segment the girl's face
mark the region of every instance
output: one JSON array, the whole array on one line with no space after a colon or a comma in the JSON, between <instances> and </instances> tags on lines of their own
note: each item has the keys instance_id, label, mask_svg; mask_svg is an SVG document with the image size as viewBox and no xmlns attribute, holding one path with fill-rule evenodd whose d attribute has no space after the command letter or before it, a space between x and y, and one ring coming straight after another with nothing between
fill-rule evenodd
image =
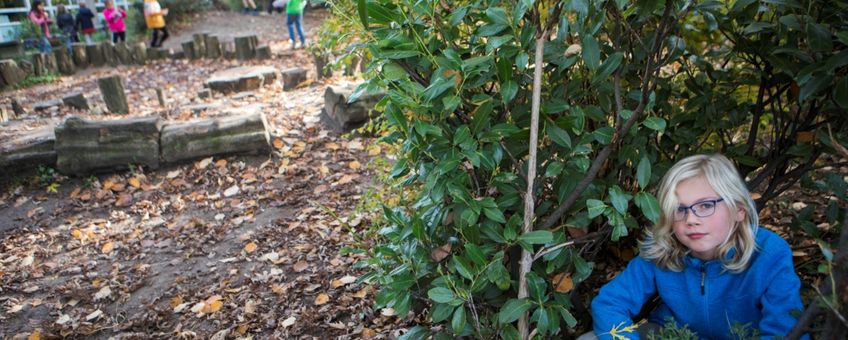
<instances>
[{"instance_id":1,"label":"girl's face","mask_svg":"<svg viewBox=\"0 0 848 340\"><path fill-rule=\"evenodd\" d=\"M741 207L734 213L724 201L713 202L722 199L704 177L699 176L682 181L678 184L675 192L679 208L676 216L683 215L682 218L673 218L673 230L675 237L691 251L691 255L702 260L711 260L717 258L717 249L728 240L735 224L744 220L745 212ZM698 215L705 216L700 217L693 213L693 209L698 211ZM692 207L688 209L683 212L684 207ZM714 209L709 209L710 205L714 205ZM708 214L710 210L714 210L712 214Z\"/></svg>"},{"instance_id":2,"label":"girl's face","mask_svg":"<svg viewBox=\"0 0 848 340\"><path fill-rule=\"evenodd\" d=\"M113 6L113 5L112 1L106 1L105 3L105 7L108 8L112 8Z\"/></svg>"}]
</instances>

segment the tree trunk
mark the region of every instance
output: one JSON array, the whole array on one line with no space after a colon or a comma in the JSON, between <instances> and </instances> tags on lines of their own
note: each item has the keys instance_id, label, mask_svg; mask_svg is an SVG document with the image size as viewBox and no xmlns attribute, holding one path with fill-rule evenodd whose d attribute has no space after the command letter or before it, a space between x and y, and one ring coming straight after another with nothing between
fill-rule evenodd
<instances>
[{"instance_id":1,"label":"tree trunk","mask_svg":"<svg viewBox=\"0 0 848 340\"><path fill-rule=\"evenodd\" d=\"M221 45L217 36L206 36L205 42L206 48L206 57L210 59L219 59L222 55L221 49Z\"/></svg>"},{"instance_id":2,"label":"tree trunk","mask_svg":"<svg viewBox=\"0 0 848 340\"><path fill-rule=\"evenodd\" d=\"M527 188L524 197L524 205L523 234L533 231L533 222L535 211L534 182L536 175L537 156L541 90L543 63L544 44L547 37L547 31L543 30L536 40L534 77L531 106L531 117L527 179ZM531 271L533 262L532 255L528 250L522 248L522 254L520 262L518 299L529 297L526 275ZM522 339L528 339L529 331L529 320L528 315L526 311L519 320L518 329Z\"/></svg>"},{"instance_id":3,"label":"tree trunk","mask_svg":"<svg viewBox=\"0 0 848 340\"><path fill-rule=\"evenodd\" d=\"M246 36L244 37L236 37L234 41L235 45L235 52L237 60L247 60L255 58L256 53L254 41L255 36Z\"/></svg>"},{"instance_id":4,"label":"tree trunk","mask_svg":"<svg viewBox=\"0 0 848 340\"><path fill-rule=\"evenodd\" d=\"M129 109L123 84L123 81L121 77L117 75L98 79L98 84L108 111L119 114L125 114L129 113Z\"/></svg>"},{"instance_id":5,"label":"tree trunk","mask_svg":"<svg viewBox=\"0 0 848 340\"><path fill-rule=\"evenodd\" d=\"M65 75L73 75L76 71L75 64L70 53L65 48L59 48L54 51L56 59L59 72Z\"/></svg>"},{"instance_id":6,"label":"tree trunk","mask_svg":"<svg viewBox=\"0 0 848 340\"><path fill-rule=\"evenodd\" d=\"M253 113L243 115L213 118L191 122L168 124L162 128L161 141L162 158L164 162L170 163L216 155L249 152L267 152L270 148L267 124L264 114L260 113Z\"/></svg>"},{"instance_id":7,"label":"tree trunk","mask_svg":"<svg viewBox=\"0 0 848 340\"><path fill-rule=\"evenodd\" d=\"M26 73L18 65L14 60L8 59L0 61L0 75L3 79L6 85L11 86L15 85L21 81L26 78Z\"/></svg>"},{"instance_id":8,"label":"tree trunk","mask_svg":"<svg viewBox=\"0 0 848 340\"><path fill-rule=\"evenodd\" d=\"M72 45L73 56L72 54L73 60L75 65L82 69L89 67L90 63L88 54L88 50L87 46L83 43L76 43Z\"/></svg>"},{"instance_id":9,"label":"tree trunk","mask_svg":"<svg viewBox=\"0 0 848 340\"><path fill-rule=\"evenodd\" d=\"M104 47L102 43L98 43L90 45L86 45L85 49L88 57L89 62L92 67L101 67L106 65L107 61L104 54Z\"/></svg>"},{"instance_id":10,"label":"tree trunk","mask_svg":"<svg viewBox=\"0 0 848 340\"><path fill-rule=\"evenodd\" d=\"M159 167L159 137L161 126L161 122L158 117L150 117L105 121L88 121L75 117L69 117L64 123L56 127L55 131L56 137L55 149L57 154L57 167L60 172L67 174L83 175L94 171L118 169L124 169L131 165L144 165L154 169Z\"/></svg>"},{"instance_id":11,"label":"tree trunk","mask_svg":"<svg viewBox=\"0 0 848 340\"><path fill-rule=\"evenodd\" d=\"M37 167L38 165L55 166L57 155L54 149L55 138L52 127L34 131L22 137L0 144L0 173L7 174Z\"/></svg>"},{"instance_id":12,"label":"tree trunk","mask_svg":"<svg viewBox=\"0 0 848 340\"><path fill-rule=\"evenodd\" d=\"M194 51L197 58L202 58L207 56L206 40L209 35L208 33L198 33L193 35Z\"/></svg>"}]
</instances>

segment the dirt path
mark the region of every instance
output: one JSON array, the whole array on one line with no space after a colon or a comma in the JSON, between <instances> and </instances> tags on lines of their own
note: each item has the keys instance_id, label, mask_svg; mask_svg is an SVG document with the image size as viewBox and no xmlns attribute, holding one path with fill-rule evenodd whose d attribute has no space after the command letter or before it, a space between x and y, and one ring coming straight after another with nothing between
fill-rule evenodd
<instances>
[{"instance_id":1,"label":"dirt path","mask_svg":"<svg viewBox=\"0 0 848 340\"><path fill-rule=\"evenodd\" d=\"M373 312L373 291L354 280L363 273L351 267L363 258L354 253L339 253L342 247L369 245L353 243L353 233L366 240L365 229L370 217L356 206L370 193L374 157L382 153L369 138L342 138L317 123L326 85L356 80L338 78L311 83L292 92L283 92L280 83L246 94L199 99L196 95L205 77L218 70L238 65L233 61L167 61L138 66L100 69L45 85L5 94L19 99L28 110L36 102L52 99L72 90L82 91L96 105L102 105L95 79L110 74L124 75L133 116L157 115L169 120L183 120L260 106L267 117L275 144L272 155L214 158L152 171L140 170L73 179L42 173L42 182L30 177L18 178L0 192L0 333L5 338L24 338L36 334L44 337L105 338L358 338L362 336L389 337L401 328L398 317ZM240 14L215 13L197 22L196 28L178 33L167 43L176 44L196 31L226 33L259 32L261 39L282 48L279 32L268 29L264 23L281 20L279 16L246 17ZM31 112L14 124L0 125L0 138L23 134L72 114L91 119L112 119L63 108L39 113ZM272 60L260 63L282 68L298 65L312 69L306 50L291 51L279 49ZM154 88L165 88L170 101L167 108L157 107ZM321 16L314 12L307 15L307 27L315 27ZM193 113L188 105L215 105L219 107ZM49 183L58 183L57 191L48 190Z\"/></svg>"}]
</instances>

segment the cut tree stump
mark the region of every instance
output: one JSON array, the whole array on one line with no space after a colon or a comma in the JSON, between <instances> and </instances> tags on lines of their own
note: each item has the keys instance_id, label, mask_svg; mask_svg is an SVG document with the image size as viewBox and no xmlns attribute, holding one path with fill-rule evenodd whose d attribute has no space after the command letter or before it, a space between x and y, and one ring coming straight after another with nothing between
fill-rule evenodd
<instances>
[{"instance_id":1,"label":"cut tree stump","mask_svg":"<svg viewBox=\"0 0 848 340\"><path fill-rule=\"evenodd\" d=\"M156 93L157 99L159 106L163 108L167 106L166 100L166 96L163 89L159 88L156 88Z\"/></svg>"},{"instance_id":2,"label":"cut tree stump","mask_svg":"<svg viewBox=\"0 0 848 340\"><path fill-rule=\"evenodd\" d=\"M316 69L317 79L328 78L332 77L333 73L331 68L329 66L329 54L313 53L313 58Z\"/></svg>"},{"instance_id":3,"label":"cut tree stump","mask_svg":"<svg viewBox=\"0 0 848 340\"><path fill-rule=\"evenodd\" d=\"M62 48L57 48L54 52L56 59L59 72L65 75L71 75L76 72L76 68L71 54L66 49Z\"/></svg>"},{"instance_id":4,"label":"cut tree stump","mask_svg":"<svg viewBox=\"0 0 848 340\"><path fill-rule=\"evenodd\" d=\"M221 71L215 73L206 81L204 86L214 91L225 93L248 91L257 89L276 80L278 71L272 67L266 66L243 66Z\"/></svg>"},{"instance_id":5,"label":"cut tree stump","mask_svg":"<svg viewBox=\"0 0 848 340\"><path fill-rule=\"evenodd\" d=\"M91 108L87 100L81 92L73 92L63 97L62 100L63 104L67 106L82 110L90 110Z\"/></svg>"},{"instance_id":6,"label":"cut tree stump","mask_svg":"<svg viewBox=\"0 0 848 340\"><path fill-rule=\"evenodd\" d=\"M18 117L22 116L26 114L26 112L23 107L20 103L16 98L12 98L11 103L12 109L15 115Z\"/></svg>"},{"instance_id":7,"label":"cut tree stump","mask_svg":"<svg viewBox=\"0 0 848 340\"><path fill-rule=\"evenodd\" d=\"M114 49L115 47L115 52L117 56L118 62L123 65L130 65L133 63L132 54L127 43L123 42L115 44Z\"/></svg>"},{"instance_id":8,"label":"cut tree stump","mask_svg":"<svg viewBox=\"0 0 848 340\"><path fill-rule=\"evenodd\" d=\"M95 67L102 67L108 64L104 54L104 44L100 43L90 45L85 45L85 50L88 57L89 62L90 66Z\"/></svg>"},{"instance_id":9,"label":"cut tree stump","mask_svg":"<svg viewBox=\"0 0 848 340\"><path fill-rule=\"evenodd\" d=\"M256 40L256 36L244 36L240 37L236 37L234 40L236 58L239 60L246 60L253 59L256 55L256 46L255 44Z\"/></svg>"},{"instance_id":10,"label":"cut tree stump","mask_svg":"<svg viewBox=\"0 0 848 340\"><path fill-rule=\"evenodd\" d=\"M206 157L214 155L251 152L256 153L270 151L269 139L270 140L265 117L262 113L252 113L244 115L221 117L184 123L167 124L162 128L161 139L162 160L168 163Z\"/></svg>"},{"instance_id":11,"label":"cut tree stump","mask_svg":"<svg viewBox=\"0 0 848 340\"><path fill-rule=\"evenodd\" d=\"M57 154L54 148L55 140L54 129L51 127L33 131L26 135L7 142L0 143L0 173L6 174L34 168L40 165L55 167L57 159Z\"/></svg>"},{"instance_id":12,"label":"cut tree stump","mask_svg":"<svg viewBox=\"0 0 848 340\"><path fill-rule=\"evenodd\" d=\"M307 72L304 68L296 67L295 68L291 68L281 71L281 76L283 83L283 87L284 91L288 91L294 89L299 85L307 80Z\"/></svg>"},{"instance_id":13,"label":"cut tree stump","mask_svg":"<svg viewBox=\"0 0 848 340\"><path fill-rule=\"evenodd\" d=\"M381 100L384 95L383 93L365 94L361 95L357 100L352 103L348 103L348 99L358 85L349 85L347 86L330 86L326 88L324 96L325 102L324 110L322 110L322 120L330 127L339 132L348 132L362 125L374 114L373 109L377 102Z\"/></svg>"},{"instance_id":14,"label":"cut tree stump","mask_svg":"<svg viewBox=\"0 0 848 340\"><path fill-rule=\"evenodd\" d=\"M181 51L175 51L170 55L171 59L177 60L180 59L186 59L186 56L184 51L180 50Z\"/></svg>"},{"instance_id":15,"label":"cut tree stump","mask_svg":"<svg viewBox=\"0 0 848 340\"><path fill-rule=\"evenodd\" d=\"M198 59L203 58L207 56L206 39L209 35L208 33L197 33L192 35L194 46L194 52Z\"/></svg>"},{"instance_id":16,"label":"cut tree stump","mask_svg":"<svg viewBox=\"0 0 848 340\"><path fill-rule=\"evenodd\" d=\"M53 72L57 71L56 60L52 53L37 53L32 56L33 68L33 74L36 76L43 76Z\"/></svg>"},{"instance_id":17,"label":"cut tree stump","mask_svg":"<svg viewBox=\"0 0 848 340\"><path fill-rule=\"evenodd\" d=\"M98 85L107 108L110 112L120 114L125 114L129 113L129 109L124 89L123 80L120 76L116 75L114 76L106 77L98 79Z\"/></svg>"},{"instance_id":18,"label":"cut tree stump","mask_svg":"<svg viewBox=\"0 0 848 340\"><path fill-rule=\"evenodd\" d=\"M26 74L22 68L13 60L8 59L0 61L0 76L2 76L3 82L8 86L12 86L17 84L26 78Z\"/></svg>"},{"instance_id":19,"label":"cut tree stump","mask_svg":"<svg viewBox=\"0 0 848 340\"><path fill-rule=\"evenodd\" d=\"M189 41L187 42L183 42L182 45L182 50L184 54L185 58L192 60L197 59L198 59L197 52L195 49L195 46L193 41Z\"/></svg>"},{"instance_id":20,"label":"cut tree stump","mask_svg":"<svg viewBox=\"0 0 848 340\"><path fill-rule=\"evenodd\" d=\"M210 59L217 59L222 56L221 45L217 36L206 36L205 40L206 50L206 57Z\"/></svg>"},{"instance_id":21,"label":"cut tree stump","mask_svg":"<svg viewBox=\"0 0 848 340\"><path fill-rule=\"evenodd\" d=\"M158 117L149 117L104 121L90 121L75 117L70 117L55 129L56 139L55 149L57 154L57 169L64 174L82 175L101 170L124 169L131 165L143 165L155 169L160 165L159 136L162 123Z\"/></svg>"},{"instance_id":22,"label":"cut tree stump","mask_svg":"<svg viewBox=\"0 0 848 340\"><path fill-rule=\"evenodd\" d=\"M255 58L259 60L267 60L272 58L270 47L266 45L262 46L257 46L256 51Z\"/></svg>"},{"instance_id":23,"label":"cut tree stump","mask_svg":"<svg viewBox=\"0 0 848 340\"><path fill-rule=\"evenodd\" d=\"M73 55L72 53L73 60L75 65L82 69L89 67L90 63L87 46L83 43L73 43L72 46Z\"/></svg>"},{"instance_id":24,"label":"cut tree stump","mask_svg":"<svg viewBox=\"0 0 848 340\"><path fill-rule=\"evenodd\" d=\"M226 59L231 60L236 58L235 47L234 42L224 42L222 43L221 44L221 48L222 56Z\"/></svg>"},{"instance_id":25,"label":"cut tree stump","mask_svg":"<svg viewBox=\"0 0 848 340\"><path fill-rule=\"evenodd\" d=\"M144 65L147 61L148 58L147 53L147 48L146 43L142 42L138 42L130 46L131 50L131 55L133 62L138 65Z\"/></svg>"},{"instance_id":26,"label":"cut tree stump","mask_svg":"<svg viewBox=\"0 0 848 340\"><path fill-rule=\"evenodd\" d=\"M120 63L117 53L116 47L110 44L106 43L101 43L101 49L102 53L105 64L114 67L118 66Z\"/></svg>"}]
</instances>

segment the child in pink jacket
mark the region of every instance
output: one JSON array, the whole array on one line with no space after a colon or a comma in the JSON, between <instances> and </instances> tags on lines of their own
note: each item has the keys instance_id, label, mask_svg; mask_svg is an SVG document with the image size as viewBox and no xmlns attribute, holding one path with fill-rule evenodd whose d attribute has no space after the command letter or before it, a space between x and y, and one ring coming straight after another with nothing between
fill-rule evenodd
<instances>
[{"instance_id":1,"label":"child in pink jacket","mask_svg":"<svg viewBox=\"0 0 848 340\"><path fill-rule=\"evenodd\" d=\"M104 19L106 20L109 31L112 32L112 40L113 44L117 43L118 41L125 42L126 40L124 19L127 15L125 11L119 7L120 8L115 8L113 0L106 0L105 4L105 8L103 12Z\"/></svg>"}]
</instances>

